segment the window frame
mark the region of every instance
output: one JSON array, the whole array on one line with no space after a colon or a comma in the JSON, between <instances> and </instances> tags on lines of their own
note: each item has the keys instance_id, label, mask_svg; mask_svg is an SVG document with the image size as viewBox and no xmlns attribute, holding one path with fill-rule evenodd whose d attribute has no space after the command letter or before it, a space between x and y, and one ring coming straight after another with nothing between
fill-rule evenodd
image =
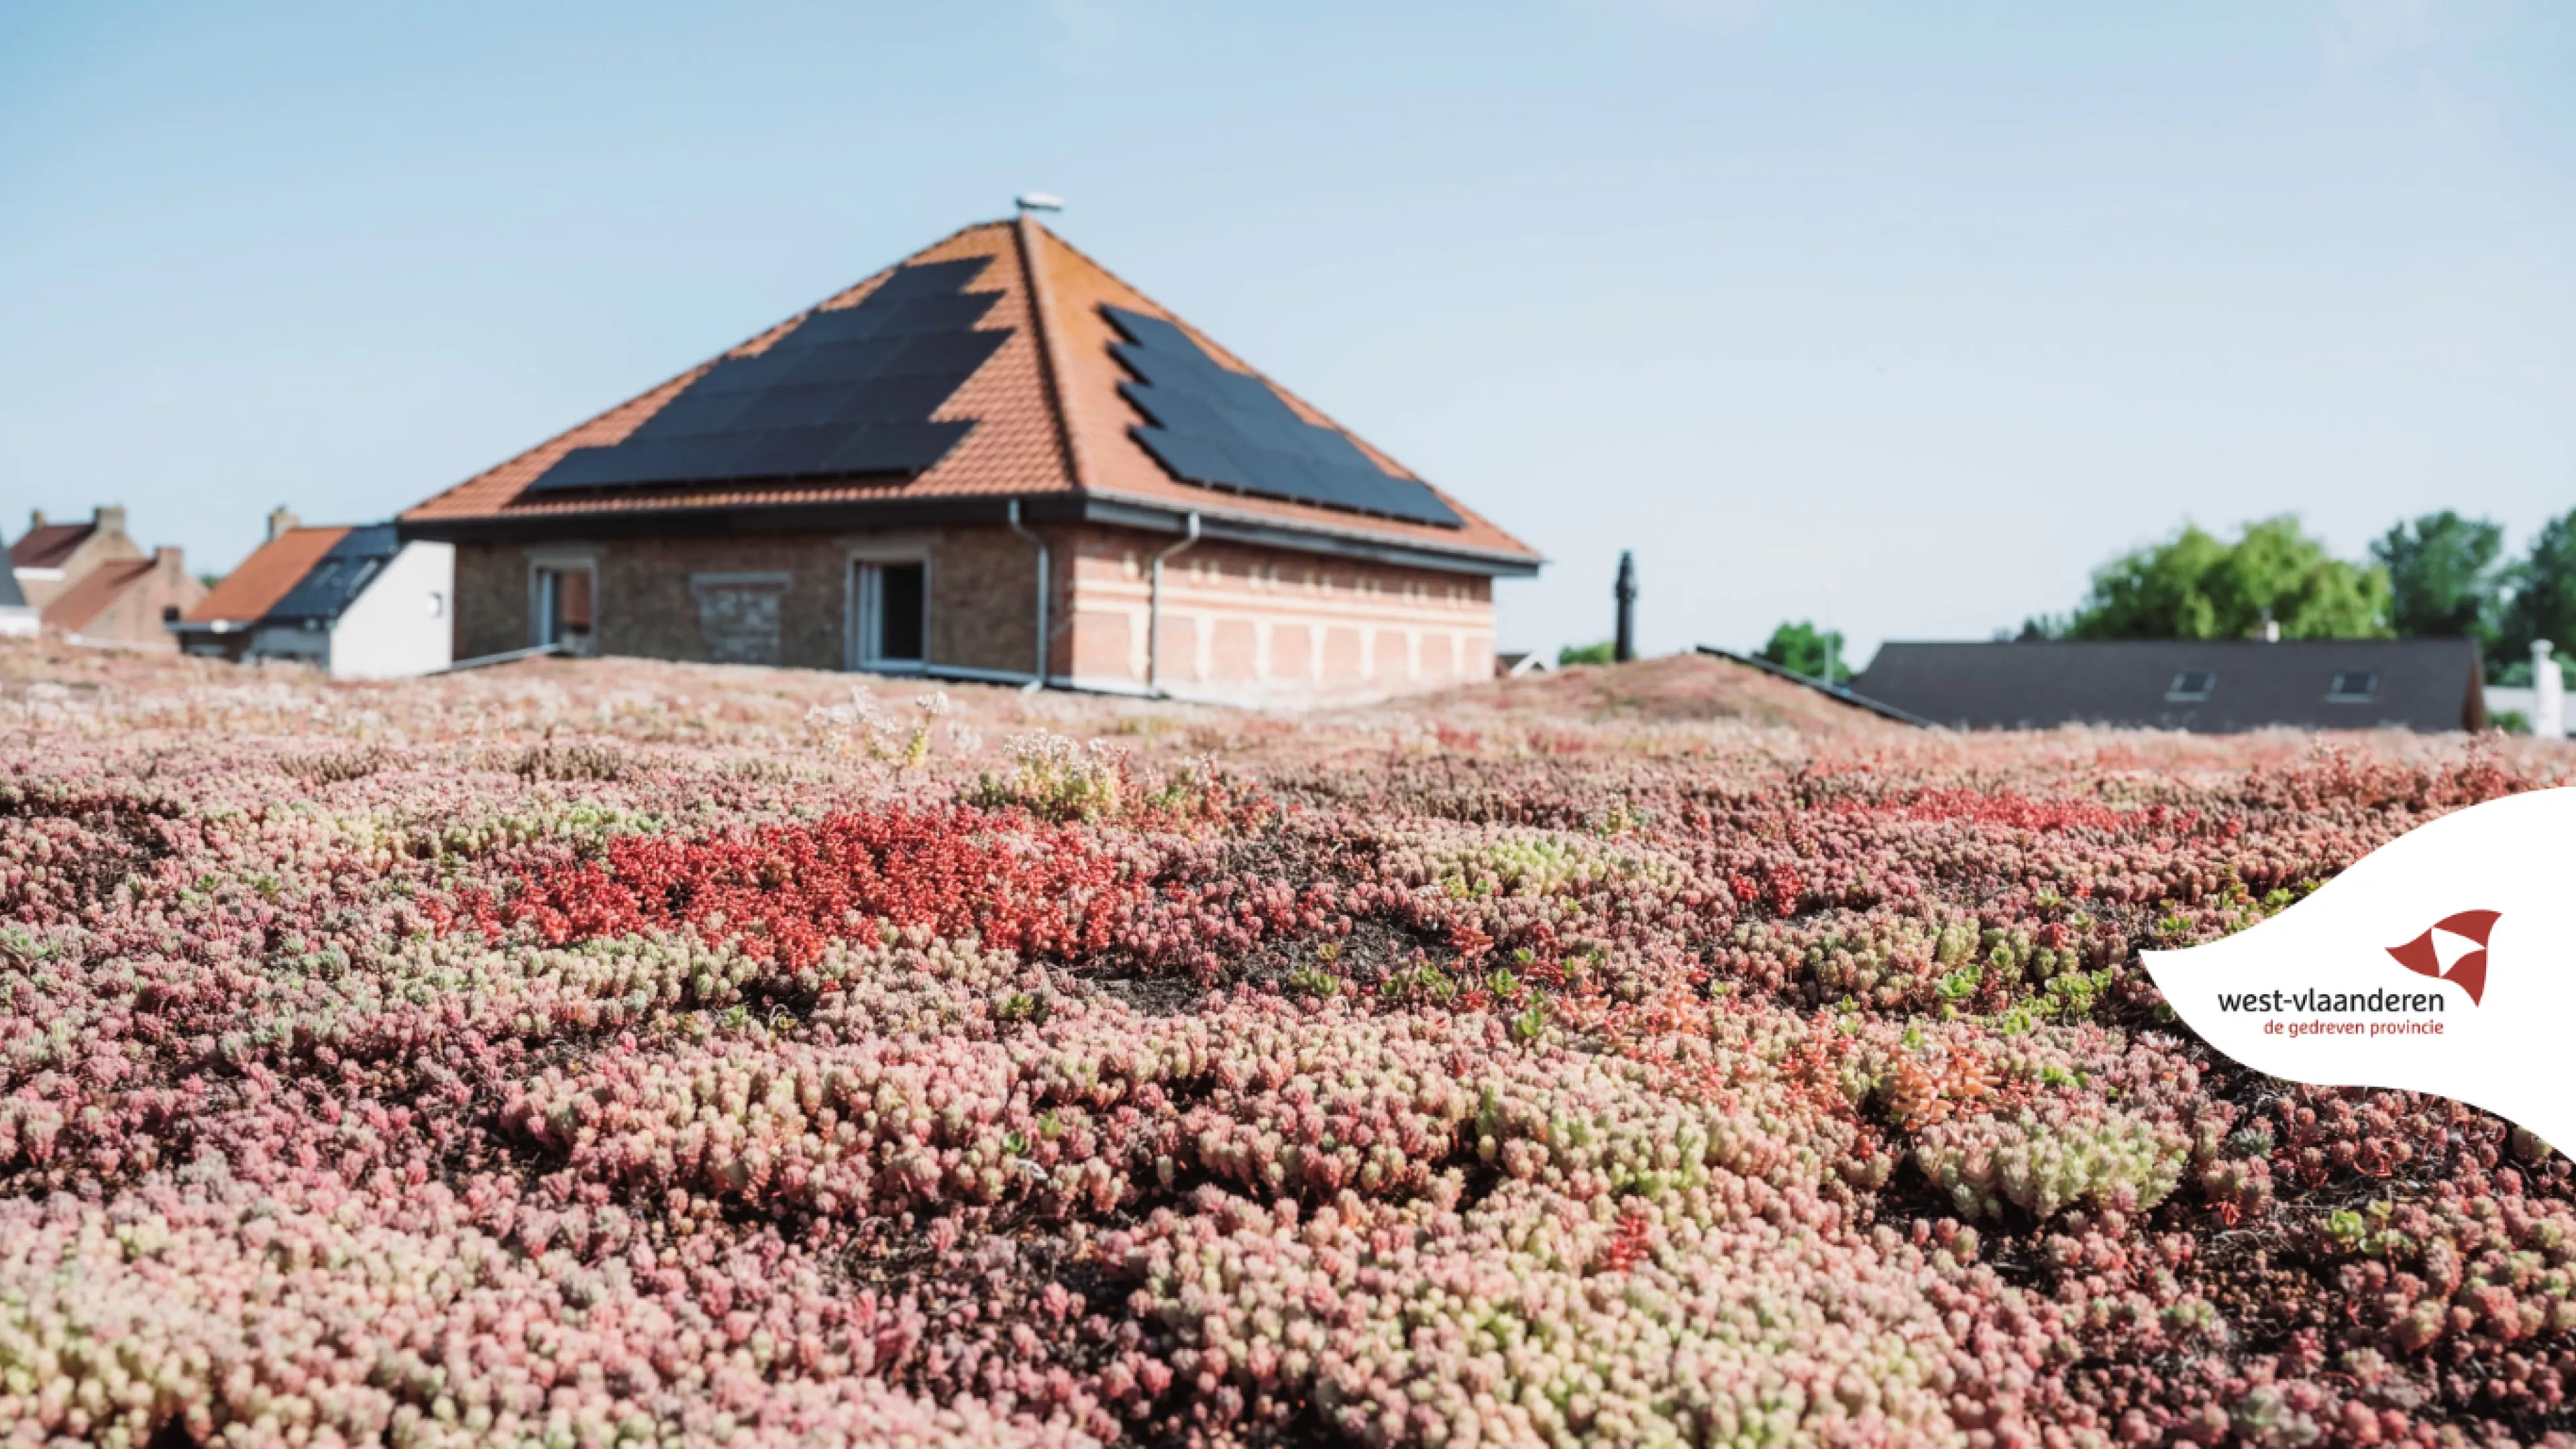
<instances>
[{"instance_id":1,"label":"window frame","mask_svg":"<svg viewBox=\"0 0 2576 1449\"><path fill-rule=\"evenodd\" d=\"M2182 670L2175 674L2163 696L2167 702L2202 702L2212 698L2218 679L2216 670ZM2197 689L2190 687L2196 680L2199 684Z\"/></svg>"},{"instance_id":2,"label":"window frame","mask_svg":"<svg viewBox=\"0 0 2576 1449\"><path fill-rule=\"evenodd\" d=\"M930 540L897 537L851 545L847 552L845 583L845 665L848 671L887 675L924 674L931 669L936 567ZM890 659L881 654L882 605L878 601L885 567L915 565L921 569L921 657L914 659Z\"/></svg>"},{"instance_id":3,"label":"window frame","mask_svg":"<svg viewBox=\"0 0 2576 1449\"><path fill-rule=\"evenodd\" d=\"M2376 701L2381 683L2380 672L2372 670L2342 670L2332 673L2325 697L2326 702L2343 703L2371 703ZM2345 689L2346 681L2357 677L2362 681L2362 688L2357 691Z\"/></svg>"}]
</instances>

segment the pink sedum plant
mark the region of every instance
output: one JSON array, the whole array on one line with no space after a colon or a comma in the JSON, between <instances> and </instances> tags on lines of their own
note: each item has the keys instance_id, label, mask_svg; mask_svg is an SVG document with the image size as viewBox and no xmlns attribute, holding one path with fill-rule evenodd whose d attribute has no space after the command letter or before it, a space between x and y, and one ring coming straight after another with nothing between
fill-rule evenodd
<instances>
[{"instance_id":1,"label":"pink sedum plant","mask_svg":"<svg viewBox=\"0 0 2576 1449\"><path fill-rule=\"evenodd\" d=\"M0 1445L1854 1445L2061 1446L2576 1443L2576 1173L2552 1147L2470 1107L2407 1093L2297 1088L2217 1058L2164 1011L2136 952L2241 930L2402 830L2469 803L2567 778L2546 748L2389 737L1924 736L1831 716L1710 660L1636 665L1610 699L1581 677L1296 720L972 689L886 704L826 676L590 660L386 686L0 645L12 745L0 770Z\"/></svg>"}]
</instances>

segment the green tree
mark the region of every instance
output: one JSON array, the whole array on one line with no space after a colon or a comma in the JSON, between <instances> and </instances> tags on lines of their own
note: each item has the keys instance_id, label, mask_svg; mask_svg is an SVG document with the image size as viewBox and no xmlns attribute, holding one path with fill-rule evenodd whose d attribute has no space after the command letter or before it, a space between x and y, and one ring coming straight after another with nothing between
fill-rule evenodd
<instances>
[{"instance_id":1,"label":"green tree","mask_svg":"<svg viewBox=\"0 0 2576 1449\"><path fill-rule=\"evenodd\" d=\"M1585 665L1607 665L1614 662L1615 641L1604 640L1590 645L1560 647L1557 662L1560 666Z\"/></svg>"},{"instance_id":2,"label":"green tree","mask_svg":"<svg viewBox=\"0 0 2576 1449\"><path fill-rule=\"evenodd\" d=\"M2192 525L2171 539L2113 560L2094 574L2090 593L2065 626L2066 636L2077 638L2226 638L2259 635L2268 621L2288 638L2385 637L2389 634L2389 578L2384 569L2338 560L2286 515L2249 524L2236 542L2227 543Z\"/></svg>"},{"instance_id":3,"label":"green tree","mask_svg":"<svg viewBox=\"0 0 2576 1449\"><path fill-rule=\"evenodd\" d=\"M2446 510L2396 525L2370 546L2371 555L2389 576L2391 592L2390 622L2397 635L2411 637L2477 637L2490 643L2497 610L2502 528L2489 520L2464 518L2454 511Z\"/></svg>"},{"instance_id":4,"label":"green tree","mask_svg":"<svg viewBox=\"0 0 2576 1449\"><path fill-rule=\"evenodd\" d=\"M1830 660L1831 682L1838 685L1848 682L1852 675L1842 634L1838 631L1820 631L1809 621L1784 621L1777 627L1767 643L1758 652L1758 657L1788 670L1815 679L1826 679Z\"/></svg>"},{"instance_id":5,"label":"green tree","mask_svg":"<svg viewBox=\"0 0 2576 1449\"><path fill-rule=\"evenodd\" d=\"M2576 654L2576 509L2543 525L2526 555L2506 571L2505 581L2511 594L2501 607L2493 663L2497 668L2528 671L2530 643L2541 638L2552 641L2561 660Z\"/></svg>"}]
</instances>

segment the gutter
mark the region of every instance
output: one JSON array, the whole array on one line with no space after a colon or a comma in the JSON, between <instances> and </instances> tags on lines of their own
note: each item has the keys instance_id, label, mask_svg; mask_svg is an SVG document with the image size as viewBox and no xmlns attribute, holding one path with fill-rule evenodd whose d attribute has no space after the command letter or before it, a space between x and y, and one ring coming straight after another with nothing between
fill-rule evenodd
<instances>
[{"instance_id":1,"label":"gutter","mask_svg":"<svg viewBox=\"0 0 2576 1449\"><path fill-rule=\"evenodd\" d=\"M540 656L560 654L572 657L564 643L549 643L454 662L442 668L429 671L418 677L432 677Z\"/></svg>"},{"instance_id":2,"label":"gutter","mask_svg":"<svg viewBox=\"0 0 2576 1449\"><path fill-rule=\"evenodd\" d=\"M1188 518L1203 518L1206 537L1321 555L1364 558L1376 562L1491 577L1535 577L1546 559L1375 538L1319 529L1265 517L1087 491L1078 513L1082 521L1152 531L1182 531Z\"/></svg>"},{"instance_id":3,"label":"gutter","mask_svg":"<svg viewBox=\"0 0 2576 1449\"><path fill-rule=\"evenodd\" d=\"M1945 727L1892 705L1857 694L1847 688L1784 668L1761 658L1714 646L1698 645L1694 651L1702 655L1720 658L1811 689L1839 702L1893 721L1929 730L1946 732Z\"/></svg>"},{"instance_id":4,"label":"gutter","mask_svg":"<svg viewBox=\"0 0 2576 1449\"><path fill-rule=\"evenodd\" d=\"M591 543L677 534L700 538L832 530L881 530L1007 523L1007 504L991 497L904 498L897 483L884 498L809 504L728 505L588 511L550 510L534 514L397 520L398 537L409 541L535 543L576 540ZM1374 562L1482 577L1536 576L1544 559L1330 531L1213 508L1065 490L1025 495L1025 523L1095 523L1150 532L1184 533L1189 516L1200 515L1204 537L1316 555L1364 559Z\"/></svg>"}]
</instances>

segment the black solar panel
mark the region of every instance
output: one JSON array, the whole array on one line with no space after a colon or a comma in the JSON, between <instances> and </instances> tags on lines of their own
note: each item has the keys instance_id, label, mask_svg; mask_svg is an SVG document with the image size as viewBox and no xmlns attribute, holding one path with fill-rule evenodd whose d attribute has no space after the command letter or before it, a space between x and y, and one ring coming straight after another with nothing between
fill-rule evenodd
<instances>
[{"instance_id":1,"label":"black solar panel","mask_svg":"<svg viewBox=\"0 0 2576 1449\"><path fill-rule=\"evenodd\" d=\"M528 487L534 492L741 480L773 480L920 473L935 465L973 426L971 421L931 422L931 416L1001 347L1010 329L977 330L1001 294L964 291L988 264L985 258L901 266L856 306L811 312L761 354L720 360L619 443L571 449Z\"/></svg>"},{"instance_id":2,"label":"black solar panel","mask_svg":"<svg viewBox=\"0 0 2576 1449\"><path fill-rule=\"evenodd\" d=\"M1148 421L1131 429L1133 436L1173 475L1193 484L1451 527L1463 527L1463 520L1423 483L1385 471L1341 431L1308 423L1261 379L1222 366L1173 323L1124 309L1106 306L1104 313L1129 341L1111 349L1136 379L1119 389Z\"/></svg>"},{"instance_id":3,"label":"black solar panel","mask_svg":"<svg viewBox=\"0 0 2576 1449\"><path fill-rule=\"evenodd\" d=\"M351 528L270 610L264 620L273 623L299 623L309 620L327 624L337 619L384 566L399 553L401 545L391 524Z\"/></svg>"}]
</instances>

